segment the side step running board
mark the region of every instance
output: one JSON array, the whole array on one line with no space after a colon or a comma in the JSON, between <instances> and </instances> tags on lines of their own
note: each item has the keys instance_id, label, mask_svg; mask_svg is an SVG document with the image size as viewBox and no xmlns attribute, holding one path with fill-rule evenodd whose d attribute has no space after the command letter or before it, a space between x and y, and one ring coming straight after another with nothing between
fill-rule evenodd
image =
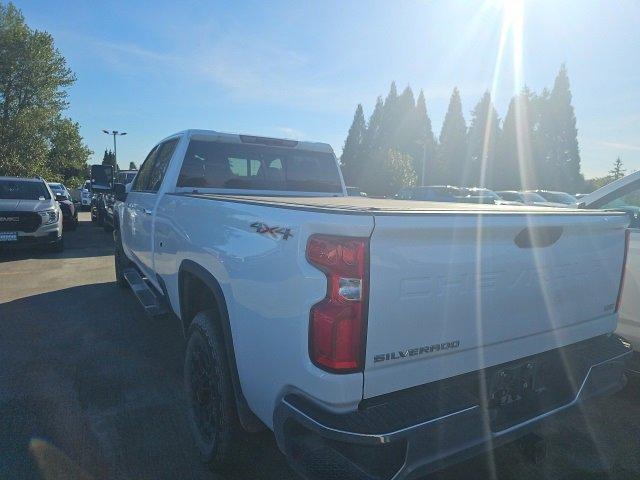
<instances>
[{"instance_id":1,"label":"side step running board","mask_svg":"<svg viewBox=\"0 0 640 480\"><path fill-rule=\"evenodd\" d=\"M157 294L153 288L145 281L135 269L127 269L123 274L131 289L143 307L148 316L153 317L165 314L168 311L165 305L163 298Z\"/></svg>"}]
</instances>

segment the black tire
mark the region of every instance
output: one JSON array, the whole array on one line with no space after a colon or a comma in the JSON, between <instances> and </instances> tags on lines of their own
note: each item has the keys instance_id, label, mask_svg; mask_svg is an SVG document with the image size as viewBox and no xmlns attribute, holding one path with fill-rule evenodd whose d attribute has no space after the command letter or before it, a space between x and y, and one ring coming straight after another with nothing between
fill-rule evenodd
<instances>
[{"instance_id":1,"label":"black tire","mask_svg":"<svg viewBox=\"0 0 640 480\"><path fill-rule=\"evenodd\" d=\"M114 259L116 278L117 285L121 288L128 288L128 283L124 277L124 271L130 266L130 262L124 253L120 236L120 231L116 229L113 231L114 241Z\"/></svg>"},{"instance_id":2,"label":"black tire","mask_svg":"<svg viewBox=\"0 0 640 480\"><path fill-rule=\"evenodd\" d=\"M62 253L64 250L64 241L62 236L59 240L49 246L49 250L52 252L57 253Z\"/></svg>"},{"instance_id":3,"label":"black tire","mask_svg":"<svg viewBox=\"0 0 640 480\"><path fill-rule=\"evenodd\" d=\"M193 435L203 461L213 470L219 470L228 467L240 458L244 435L237 413L230 369L227 360L221 329L217 320L217 313L213 310L207 310L197 314L191 323L185 356L184 371L184 384L189 410L189 422Z\"/></svg>"}]
</instances>

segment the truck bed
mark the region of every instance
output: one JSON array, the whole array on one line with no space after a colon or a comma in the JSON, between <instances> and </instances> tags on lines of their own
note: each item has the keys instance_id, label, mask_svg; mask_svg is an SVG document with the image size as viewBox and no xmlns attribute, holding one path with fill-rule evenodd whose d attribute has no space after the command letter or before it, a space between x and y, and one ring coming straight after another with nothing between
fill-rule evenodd
<instances>
[{"instance_id":1,"label":"truck bed","mask_svg":"<svg viewBox=\"0 0 640 480\"><path fill-rule=\"evenodd\" d=\"M188 193L187 196L223 201L230 201L250 204L302 210L318 210L327 213L333 212L343 214L348 213L361 214L374 213L378 215L391 214L437 213L486 214L527 214L564 215L568 214L577 215L618 215L617 213L578 209L547 207L499 205L464 203L422 201L361 197L302 197L251 195L233 195L198 193Z\"/></svg>"}]
</instances>

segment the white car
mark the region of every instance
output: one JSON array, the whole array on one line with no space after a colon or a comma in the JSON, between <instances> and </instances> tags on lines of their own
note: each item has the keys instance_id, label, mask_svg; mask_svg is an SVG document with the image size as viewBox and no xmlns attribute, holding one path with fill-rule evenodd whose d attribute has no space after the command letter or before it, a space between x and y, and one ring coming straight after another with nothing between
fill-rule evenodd
<instances>
[{"instance_id":1,"label":"white car","mask_svg":"<svg viewBox=\"0 0 640 480\"><path fill-rule=\"evenodd\" d=\"M618 302L620 317L617 332L631 343L636 352L640 352L640 296L637 291L640 286L640 170L610 183L590 194L586 195L579 199L579 207L589 209L603 209L623 212L628 215L630 222L626 242L626 260L621 292ZM633 368L640 369L640 362L637 357Z\"/></svg>"},{"instance_id":2,"label":"white car","mask_svg":"<svg viewBox=\"0 0 640 480\"><path fill-rule=\"evenodd\" d=\"M88 179L83 185L80 190L80 201L82 209L87 210L91 208L91 197L92 199L91 183Z\"/></svg>"},{"instance_id":3,"label":"white car","mask_svg":"<svg viewBox=\"0 0 640 480\"><path fill-rule=\"evenodd\" d=\"M623 213L471 203L453 203L348 197L335 154L327 144L190 130L170 136L152 148L131 186L116 184L115 263L118 285L131 287L149 315L172 311L187 339L184 371L190 423L199 452L208 465L219 466L233 462L234 451L245 444L236 438L265 426L274 432L279 447L295 471L309 479L340 478L414 478L481 451L518 439L539 423L591 397L617 391L625 384L624 368L632 349L613 334L617 324L616 300L619 293L628 220Z\"/></svg>"},{"instance_id":4,"label":"white car","mask_svg":"<svg viewBox=\"0 0 640 480\"><path fill-rule=\"evenodd\" d=\"M63 214L55 196L45 181L40 178L30 178L4 177L0 176L0 250L27 247L44 247L55 252L62 252L64 248L63 237Z\"/></svg>"}]
</instances>

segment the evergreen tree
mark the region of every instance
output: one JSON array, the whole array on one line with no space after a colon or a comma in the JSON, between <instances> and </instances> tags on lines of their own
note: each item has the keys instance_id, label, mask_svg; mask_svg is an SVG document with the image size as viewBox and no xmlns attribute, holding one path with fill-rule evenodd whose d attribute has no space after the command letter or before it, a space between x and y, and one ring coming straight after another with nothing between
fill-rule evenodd
<instances>
[{"instance_id":1,"label":"evergreen tree","mask_svg":"<svg viewBox=\"0 0 640 480\"><path fill-rule=\"evenodd\" d=\"M532 139L533 155L535 163L537 186L541 188L552 188L555 181L555 177L554 166L551 161L551 156L550 148L554 134L553 131L553 122L551 118L552 113L549 107L550 101L550 91L545 87L540 94L535 96L531 103Z\"/></svg>"},{"instance_id":2,"label":"evergreen tree","mask_svg":"<svg viewBox=\"0 0 640 480\"><path fill-rule=\"evenodd\" d=\"M585 182L580 172L580 156L577 135L576 119L572 103L572 97L566 65L562 64L554 83L554 86L550 94L548 103L549 114L544 118L552 124L546 127L551 133L548 148L549 160L553 173L552 181L550 178L548 187L559 190L578 191Z\"/></svg>"},{"instance_id":3,"label":"evergreen tree","mask_svg":"<svg viewBox=\"0 0 640 480\"><path fill-rule=\"evenodd\" d=\"M626 169L623 168L623 163L619 156L616 160L615 160L613 168L609 172L609 176L610 176L612 180L616 180L625 176Z\"/></svg>"},{"instance_id":4,"label":"evergreen tree","mask_svg":"<svg viewBox=\"0 0 640 480\"><path fill-rule=\"evenodd\" d=\"M466 156L467 146L466 148L467 132L465 120L462 111L462 106L459 92L456 86L452 93L449 105L440 134L434 176L435 183L450 184L455 185L459 184L462 178L462 173Z\"/></svg>"},{"instance_id":5,"label":"evergreen tree","mask_svg":"<svg viewBox=\"0 0 640 480\"><path fill-rule=\"evenodd\" d=\"M399 152L409 154L415 151L418 133L418 129L415 123L416 119L415 112L415 100L413 92L411 88L407 86L398 99L398 119L392 139L391 147L396 148Z\"/></svg>"},{"instance_id":6,"label":"evergreen tree","mask_svg":"<svg viewBox=\"0 0 640 480\"><path fill-rule=\"evenodd\" d=\"M366 157L363 154L363 143L366 131L366 125L362 105L358 103L354 116L353 121L347 136L341 157L341 165L344 178L347 185L359 186L359 182L362 172L365 167L365 161Z\"/></svg>"},{"instance_id":7,"label":"evergreen tree","mask_svg":"<svg viewBox=\"0 0 640 480\"><path fill-rule=\"evenodd\" d=\"M115 155L111 150L105 149L104 155L103 156L102 165L112 165L114 168L114 172L118 172L118 168Z\"/></svg>"},{"instance_id":8,"label":"evergreen tree","mask_svg":"<svg viewBox=\"0 0 640 480\"><path fill-rule=\"evenodd\" d=\"M495 167L492 172L492 181L488 184L495 189L513 189L517 190L533 188L537 188L537 174L533 159L532 138L531 105L536 97L526 86L521 93L511 99L503 125L502 133L497 145Z\"/></svg>"},{"instance_id":9,"label":"evergreen tree","mask_svg":"<svg viewBox=\"0 0 640 480\"><path fill-rule=\"evenodd\" d=\"M386 150L379 150L371 160L375 168L367 168L363 174L363 179L364 189L368 194L376 196L386 196L394 194L404 186L414 186L417 182L417 176L413 167L413 161L410 156L402 153L395 149L390 148Z\"/></svg>"},{"instance_id":10,"label":"evergreen tree","mask_svg":"<svg viewBox=\"0 0 640 480\"><path fill-rule=\"evenodd\" d=\"M376 104L367 124L366 133L365 131L363 146L364 153L369 156L375 154L380 144L380 139L384 106L381 96L377 98Z\"/></svg>"},{"instance_id":11,"label":"evergreen tree","mask_svg":"<svg viewBox=\"0 0 640 480\"><path fill-rule=\"evenodd\" d=\"M397 142L397 136L398 126L401 116L399 96L398 96L395 82L392 81L389 92L384 102L380 127L380 131L377 140L378 148L385 152L390 148L393 148Z\"/></svg>"},{"instance_id":12,"label":"evergreen tree","mask_svg":"<svg viewBox=\"0 0 640 480\"><path fill-rule=\"evenodd\" d=\"M490 93L486 91L473 110L469 128L468 137L467 155L461 185L468 186L484 186L492 183L495 175L496 148L497 140L500 134L500 126L497 113L492 103Z\"/></svg>"},{"instance_id":13,"label":"evergreen tree","mask_svg":"<svg viewBox=\"0 0 640 480\"><path fill-rule=\"evenodd\" d=\"M411 153L414 160L414 169L418 177L418 183L421 184L423 179L428 182L435 163L435 159L437 143L433 132L431 120L428 115L425 98L423 91L421 90L416 102L415 115L415 126L417 130L416 138L417 140L417 149ZM423 168L426 164L426 170L423 175Z\"/></svg>"},{"instance_id":14,"label":"evergreen tree","mask_svg":"<svg viewBox=\"0 0 640 480\"><path fill-rule=\"evenodd\" d=\"M136 163L132 161L131 161L129 165L129 170L136 170L138 169Z\"/></svg>"},{"instance_id":15,"label":"evergreen tree","mask_svg":"<svg viewBox=\"0 0 640 480\"><path fill-rule=\"evenodd\" d=\"M366 158L367 166L359 182L359 187L364 191L368 193L372 192L370 184L373 180L370 172L379 171L383 168L380 164L381 153L380 144L380 136L384 106L381 96L377 98L376 104L367 124L361 151L364 158Z\"/></svg>"}]
</instances>

